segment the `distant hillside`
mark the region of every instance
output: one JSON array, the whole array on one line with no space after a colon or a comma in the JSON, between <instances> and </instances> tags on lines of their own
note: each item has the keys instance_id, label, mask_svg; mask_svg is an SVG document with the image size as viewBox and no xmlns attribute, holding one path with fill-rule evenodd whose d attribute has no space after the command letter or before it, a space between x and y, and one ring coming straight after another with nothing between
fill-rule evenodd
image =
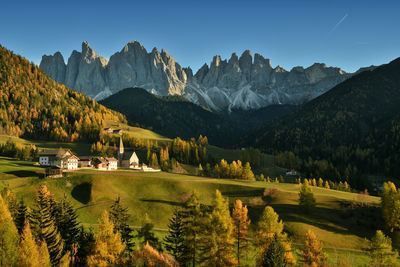
<instances>
[{"instance_id":1,"label":"distant hillside","mask_svg":"<svg viewBox=\"0 0 400 267\"><path fill-rule=\"evenodd\" d=\"M365 71L349 79L338 85L325 94L306 104L294 112L261 128L244 138L242 145L255 146L269 152L292 151L308 161L302 165L315 174L315 166L312 170L313 162L308 158L317 159L327 159L328 163L322 169L332 170L330 175L340 177L359 175L363 173L378 173L390 176L400 176L400 58L399 58L386 65L377 68L371 71ZM333 164L333 169L329 164Z\"/></svg>"},{"instance_id":2,"label":"distant hillside","mask_svg":"<svg viewBox=\"0 0 400 267\"><path fill-rule=\"evenodd\" d=\"M267 122L280 117L295 109L297 106L283 105L275 105L251 111L234 110L230 113L219 113L211 111L192 103L182 96L166 96L162 97L152 94L141 88L127 88L99 102L109 108L118 111L125 115L131 124L135 124L149 128L161 134L171 138L178 137L186 139L193 137L197 137L201 134L206 135L212 144L223 146L232 146L239 139L241 135Z\"/></svg>"},{"instance_id":3,"label":"distant hillside","mask_svg":"<svg viewBox=\"0 0 400 267\"><path fill-rule=\"evenodd\" d=\"M193 137L197 137L201 134L207 136L211 143L220 143L230 138L234 135L234 129L224 118L214 113L188 101L184 98L179 96L174 96L160 97L152 94L141 88L127 88L101 101L101 104L111 109L123 113L131 124L137 124L151 129L163 135L170 137L180 137L186 139Z\"/></svg>"},{"instance_id":4,"label":"distant hillside","mask_svg":"<svg viewBox=\"0 0 400 267\"><path fill-rule=\"evenodd\" d=\"M120 114L104 107L92 99L76 91L70 89L52 80L37 67L24 58L15 54L0 45L0 134L6 134L35 139L49 139L57 141L75 141L80 140L91 141L97 138L100 130L105 124L105 120L113 120L125 122L125 118Z\"/></svg>"}]
</instances>

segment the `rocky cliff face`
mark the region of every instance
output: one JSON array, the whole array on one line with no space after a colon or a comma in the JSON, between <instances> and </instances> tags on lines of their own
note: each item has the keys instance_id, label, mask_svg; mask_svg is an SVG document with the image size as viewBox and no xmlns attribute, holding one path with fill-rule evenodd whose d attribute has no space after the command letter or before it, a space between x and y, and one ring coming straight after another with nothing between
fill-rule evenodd
<instances>
[{"instance_id":1,"label":"rocky cliff face","mask_svg":"<svg viewBox=\"0 0 400 267\"><path fill-rule=\"evenodd\" d=\"M204 64L194 76L190 68L183 68L163 49L160 54L156 47L149 53L137 40L129 43L119 52L112 55L109 61L98 55L85 41L82 45L82 52L73 51L66 66L62 55L58 52L51 56L43 56L40 66L47 74L55 80L99 100L128 87L140 87L158 95L183 95L195 103L200 104L214 110L247 109L253 109L275 104L300 104L308 101L320 95L351 76L338 68L328 67L324 64L317 63L305 69L301 67L295 67L291 71L287 71L280 67L273 68L269 60L256 53L253 60L251 52L247 50L239 57L234 53L229 60L222 60L219 56L215 56L210 65Z\"/></svg>"}]
</instances>

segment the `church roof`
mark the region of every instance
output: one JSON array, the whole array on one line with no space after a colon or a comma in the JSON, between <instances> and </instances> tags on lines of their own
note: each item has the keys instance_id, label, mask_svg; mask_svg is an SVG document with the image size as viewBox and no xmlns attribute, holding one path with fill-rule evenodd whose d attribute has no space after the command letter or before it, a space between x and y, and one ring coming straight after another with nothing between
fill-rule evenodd
<instances>
[{"instance_id":1,"label":"church roof","mask_svg":"<svg viewBox=\"0 0 400 267\"><path fill-rule=\"evenodd\" d=\"M136 155L135 151L125 151L123 155L122 160L129 160L132 156L134 154Z\"/></svg>"}]
</instances>

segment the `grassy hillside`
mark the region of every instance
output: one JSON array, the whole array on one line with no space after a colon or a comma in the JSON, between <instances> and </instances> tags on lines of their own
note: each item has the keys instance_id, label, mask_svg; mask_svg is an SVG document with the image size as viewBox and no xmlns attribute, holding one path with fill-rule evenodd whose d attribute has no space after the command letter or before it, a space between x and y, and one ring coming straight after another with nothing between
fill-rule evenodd
<instances>
[{"instance_id":1,"label":"grassy hillside","mask_svg":"<svg viewBox=\"0 0 400 267\"><path fill-rule=\"evenodd\" d=\"M132 136L139 139L147 139L161 141L172 141L172 139L168 138L148 129L144 129L144 128L130 126L124 123L121 123L117 121L106 121L106 127L110 127L114 129L121 129L126 133L130 134Z\"/></svg>"},{"instance_id":2,"label":"grassy hillside","mask_svg":"<svg viewBox=\"0 0 400 267\"><path fill-rule=\"evenodd\" d=\"M76 208L81 222L88 226L96 226L97 219L103 210L109 208L113 199L120 196L124 205L128 206L132 217L130 224L134 226L139 226L143 218L143 214L147 213L153 221L156 228L161 231L166 228L173 209L182 205L182 200L195 189L199 192L201 203L210 204L216 189L220 190L229 200L231 206L236 199L240 199L248 205L253 228L266 204L271 205L285 222L285 229L289 234L296 248L302 245L306 230L311 229L322 239L333 259L336 253L346 257L358 264L366 263L367 258L364 252L359 251L366 247L365 238L370 238L379 224L379 213L374 206L379 203L379 198L370 196L362 201L369 203L370 208L351 208L350 203L361 200L358 194L336 191L320 188L313 188L318 203L316 208L310 214L304 214L299 208L297 204L299 185L293 184L281 184L205 178L165 173L145 173L121 170L113 172L105 172L90 170L83 170L72 173L68 173L68 177L57 179L39 179L43 169L30 163L0 157L0 187L7 184L30 205L39 185L45 183L58 199L66 194ZM273 192L267 197L262 197L266 188Z\"/></svg>"}]
</instances>

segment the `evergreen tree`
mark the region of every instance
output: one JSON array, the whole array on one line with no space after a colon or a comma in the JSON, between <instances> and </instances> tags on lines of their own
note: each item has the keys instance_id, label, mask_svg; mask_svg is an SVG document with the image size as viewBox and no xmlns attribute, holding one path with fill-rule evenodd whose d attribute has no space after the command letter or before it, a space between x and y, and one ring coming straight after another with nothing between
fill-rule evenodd
<instances>
[{"instance_id":1,"label":"evergreen tree","mask_svg":"<svg viewBox=\"0 0 400 267\"><path fill-rule=\"evenodd\" d=\"M126 248L130 254L132 252L135 245L133 238L134 238L133 231L129 226L128 223L130 216L128 212L128 208L122 206L120 201L120 197L117 197L117 198L112 205L109 213L110 217L110 219L114 224L114 231L117 232L117 231L121 233L122 241L126 244Z\"/></svg>"},{"instance_id":2,"label":"evergreen tree","mask_svg":"<svg viewBox=\"0 0 400 267\"><path fill-rule=\"evenodd\" d=\"M306 235L305 245L302 251L303 262L305 266L325 266L327 258L323 251L323 247L321 242L312 231L308 230L307 234Z\"/></svg>"},{"instance_id":3,"label":"evergreen tree","mask_svg":"<svg viewBox=\"0 0 400 267\"><path fill-rule=\"evenodd\" d=\"M86 266L87 264L87 259L89 255L93 254L94 250L95 241L95 237L92 229L90 227L88 231L85 231L84 227L82 225L79 230L78 241L79 242L77 242L79 246L76 253L74 253L72 263L76 263L80 266Z\"/></svg>"},{"instance_id":4,"label":"evergreen tree","mask_svg":"<svg viewBox=\"0 0 400 267\"><path fill-rule=\"evenodd\" d=\"M184 265L185 261L185 248L186 250L185 241L185 225L183 221L183 216L182 212L175 208L172 218L169 219L168 233L164 240L165 247L168 252L176 259L179 264Z\"/></svg>"},{"instance_id":5,"label":"evergreen tree","mask_svg":"<svg viewBox=\"0 0 400 267\"><path fill-rule=\"evenodd\" d=\"M378 230L375 235L371 240L370 244L369 249L370 254L369 255L371 259L370 264L375 267L386 266L400 266L397 260L398 256L398 252L392 250L392 243L390 238L384 235L382 231Z\"/></svg>"},{"instance_id":6,"label":"evergreen tree","mask_svg":"<svg viewBox=\"0 0 400 267\"><path fill-rule=\"evenodd\" d=\"M279 220L279 217L272 207L266 206L258 222L256 231L255 242L257 249L261 252L265 250L273 240L275 234L281 235L283 228L283 224L282 220Z\"/></svg>"},{"instance_id":7,"label":"evergreen tree","mask_svg":"<svg viewBox=\"0 0 400 267\"><path fill-rule=\"evenodd\" d=\"M302 185L300 189L299 196L299 204L304 210L308 211L312 208L315 207L316 203L312 189L307 180L305 180Z\"/></svg>"},{"instance_id":8,"label":"evergreen tree","mask_svg":"<svg viewBox=\"0 0 400 267\"><path fill-rule=\"evenodd\" d=\"M21 200L19 204L19 206L17 214L15 221L16 226L18 230L19 234L21 234L23 229L25 225L25 223L28 218L28 210L23 200Z\"/></svg>"},{"instance_id":9,"label":"evergreen tree","mask_svg":"<svg viewBox=\"0 0 400 267\"><path fill-rule=\"evenodd\" d=\"M185 202L184 221L186 228L186 248L185 257L188 263L188 265L192 265L194 267L199 260L198 258L199 248L199 242L201 231L203 216L200 203L198 197L197 191L194 191L189 199Z\"/></svg>"},{"instance_id":10,"label":"evergreen tree","mask_svg":"<svg viewBox=\"0 0 400 267\"><path fill-rule=\"evenodd\" d=\"M285 254L286 253L284 245L281 242L279 236L278 238L278 234L274 234L274 236L272 240L267 249L264 250L261 257L260 266L265 267L283 267L288 266L288 263Z\"/></svg>"},{"instance_id":11,"label":"evergreen tree","mask_svg":"<svg viewBox=\"0 0 400 267\"><path fill-rule=\"evenodd\" d=\"M233 232L233 236L235 240L236 253L238 266L240 266L240 261L242 254L248 251L248 243L246 239L248 231L248 227L250 224L250 220L248 217L248 213L247 206L243 206L242 200L236 200L232 213L233 227L234 225Z\"/></svg>"},{"instance_id":12,"label":"evergreen tree","mask_svg":"<svg viewBox=\"0 0 400 267\"><path fill-rule=\"evenodd\" d=\"M0 266L15 266L17 262L18 258L18 246L19 238L17 229L13 221L11 214L6 205L6 204L1 195L0 196Z\"/></svg>"},{"instance_id":13,"label":"evergreen tree","mask_svg":"<svg viewBox=\"0 0 400 267\"><path fill-rule=\"evenodd\" d=\"M227 200L223 198L223 197L219 190L216 190L216 194L213 203L213 208L211 214L208 215L203 225L203 233L201 237L201 262L209 266L232 266L236 264L233 254L233 249L234 239L232 234L233 230L233 225L229 210L229 204Z\"/></svg>"},{"instance_id":14,"label":"evergreen tree","mask_svg":"<svg viewBox=\"0 0 400 267\"><path fill-rule=\"evenodd\" d=\"M121 239L121 234L118 232L114 233L114 224L110 221L108 212L104 210L104 212L99 220L99 230L95 237L95 242L93 254L88 257L87 262L88 266L114 266L119 264L123 261L122 256L125 246Z\"/></svg>"},{"instance_id":15,"label":"evergreen tree","mask_svg":"<svg viewBox=\"0 0 400 267\"><path fill-rule=\"evenodd\" d=\"M73 248L77 245L79 233L79 224L77 220L77 215L71 203L65 198L57 205L59 210L57 221L57 226L63 239L65 244L64 248L65 252L69 252L73 254Z\"/></svg>"},{"instance_id":16,"label":"evergreen tree","mask_svg":"<svg viewBox=\"0 0 400 267\"><path fill-rule=\"evenodd\" d=\"M51 196L46 186L42 185L37 193L36 202L34 205L30 218L31 220L32 229L37 239L42 240L46 242L52 265L58 265L63 255L63 250L64 246L63 241L59 232L55 224L55 221L51 214L52 206Z\"/></svg>"},{"instance_id":17,"label":"evergreen tree","mask_svg":"<svg viewBox=\"0 0 400 267\"><path fill-rule=\"evenodd\" d=\"M142 246L146 244L146 243L160 251L162 251L162 247L160 242L159 240L154 234L153 230L154 226L149 217L148 214L145 214L145 217L143 221L142 226L139 230L138 230L136 238L141 239L141 244Z\"/></svg>"}]
</instances>

